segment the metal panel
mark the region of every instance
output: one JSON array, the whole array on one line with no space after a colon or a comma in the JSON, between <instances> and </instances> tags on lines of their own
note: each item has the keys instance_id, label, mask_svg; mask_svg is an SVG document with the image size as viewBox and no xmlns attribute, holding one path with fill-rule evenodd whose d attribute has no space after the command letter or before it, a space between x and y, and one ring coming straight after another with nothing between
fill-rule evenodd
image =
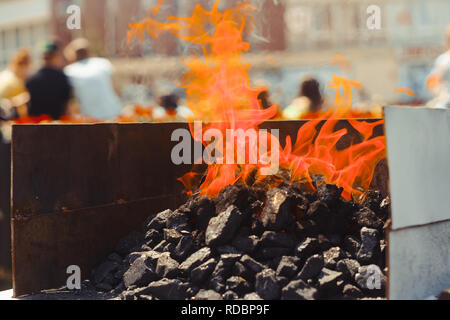
<instances>
[{"instance_id":1,"label":"metal panel","mask_svg":"<svg viewBox=\"0 0 450 320\"><path fill-rule=\"evenodd\" d=\"M388 294L390 299L425 299L431 296L436 296L441 292L450 286L450 220L445 222L441 222L423 226L391 231L389 234L389 287Z\"/></svg>"},{"instance_id":2,"label":"metal panel","mask_svg":"<svg viewBox=\"0 0 450 320\"><path fill-rule=\"evenodd\" d=\"M388 158L390 170L392 205L392 228L395 229L430 223L450 219L450 200L448 184L450 180L450 110L427 109L423 108L387 107L385 109Z\"/></svg>"}]
</instances>

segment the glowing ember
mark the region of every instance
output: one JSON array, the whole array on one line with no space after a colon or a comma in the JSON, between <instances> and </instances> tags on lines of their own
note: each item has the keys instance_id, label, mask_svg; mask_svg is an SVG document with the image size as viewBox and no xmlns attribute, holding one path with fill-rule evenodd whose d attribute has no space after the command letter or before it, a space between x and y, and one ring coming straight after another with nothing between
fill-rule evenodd
<instances>
[{"instance_id":1,"label":"glowing ember","mask_svg":"<svg viewBox=\"0 0 450 320\"><path fill-rule=\"evenodd\" d=\"M193 120L201 120L207 125L203 126L203 133L210 129L217 129L224 133L226 129L257 129L260 124L274 117L278 111L276 105L264 110L256 97L266 88L251 88L248 68L250 66L243 61L243 53L250 49L250 44L243 39L243 33L255 8L246 2L220 13L218 9L219 0L216 0L210 12L196 4L191 17L169 17L166 23L155 20L161 1L148 18L138 23L130 24L128 40L136 37L144 41L145 33L156 39L166 30L185 41L201 46L203 50L203 57L191 57L184 62L189 69L178 85L185 90L187 95L187 106L191 108L194 115L190 120L192 134L197 141L203 138L194 135ZM339 151L335 146L348 130L334 131L337 120L350 112L352 87L362 87L358 82L349 80L334 74L332 80L328 87L336 91L334 106L326 113L302 126L296 142L293 146L288 136L285 148L281 149L277 140L275 147L279 149L280 166L291 171L291 180L302 182L312 188L312 175L322 175L327 183L335 184L344 188L343 198L350 199L353 193L359 193L356 188L367 189L370 185L376 164L385 156L385 144L384 137L372 138L373 129L384 122L369 123L354 121L348 121L363 137L363 141ZM257 171L259 181L265 178L260 172L267 165L260 156L256 164L216 164L210 164L204 181L200 187L201 193L214 197L226 186L245 181L252 172ZM191 193L195 185L192 180L198 176L190 172L180 179ZM263 140L250 147L264 148L270 151L269 144L273 148L273 139ZM342 56L336 56L335 64L348 70L348 62ZM226 158L226 152L218 157ZM244 157L248 160L249 155L247 151ZM321 130L317 129L321 123Z\"/></svg>"}]
</instances>

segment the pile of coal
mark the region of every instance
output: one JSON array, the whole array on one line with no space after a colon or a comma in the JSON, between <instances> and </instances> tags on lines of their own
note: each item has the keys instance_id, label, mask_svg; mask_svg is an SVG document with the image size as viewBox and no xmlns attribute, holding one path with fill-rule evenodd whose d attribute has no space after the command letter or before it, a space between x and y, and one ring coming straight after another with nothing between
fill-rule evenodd
<instances>
[{"instance_id":1,"label":"pile of coal","mask_svg":"<svg viewBox=\"0 0 450 320\"><path fill-rule=\"evenodd\" d=\"M116 293L124 300L145 300L162 299L179 300L190 299L203 300L208 299L283 300L312 299L353 299L385 297L385 225L390 204L388 198L383 199L379 192L366 192L363 202L346 201L341 197L342 189L332 185L321 184L314 193L308 193L292 185L283 184L276 188L268 190L236 185L227 187L214 199L203 197L193 198L175 211L168 210L151 216L145 221L142 233L135 232L120 241L112 254L92 272L92 282L98 290Z\"/></svg>"}]
</instances>

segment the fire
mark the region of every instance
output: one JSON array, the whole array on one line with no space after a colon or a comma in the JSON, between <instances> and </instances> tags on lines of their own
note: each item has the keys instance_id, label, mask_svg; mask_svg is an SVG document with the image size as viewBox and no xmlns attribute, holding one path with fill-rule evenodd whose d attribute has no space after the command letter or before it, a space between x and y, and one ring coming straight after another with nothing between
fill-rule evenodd
<instances>
[{"instance_id":1,"label":"fire","mask_svg":"<svg viewBox=\"0 0 450 320\"><path fill-rule=\"evenodd\" d=\"M276 105L264 110L256 97L266 88L252 88L249 75L249 65L244 62L243 54L250 49L250 44L244 40L243 34L250 24L255 8L246 1L222 12L218 10L219 0L216 0L209 12L197 4L191 17L169 17L167 22L159 22L155 18L162 1L151 12L151 16L140 22L131 24L128 34L128 41L136 37L143 40L146 33L155 38L160 36L166 31L171 32L184 41L201 46L204 56L194 56L184 61L189 70L178 83L186 92L188 106L194 114L190 120L191 131L194 139L203 141L201 137L194 135L193 120L200 120L204 122L203 133L212 128L223 132L227 129L257 129L260 124L274 117L278 111ZM353 87L361 87L360 83L352 81L334 74L332 80L328 87L336 91L334 106L319 118L310 121L301 127L295 145L288 136L284 149L269 136L267 141L263 140L252 146L269 150L269 146L277 148L279 152L280 166L291 171L291 180L303 182L313 189L312 175L322 175L327 183L336 184L344 189L343 198L350 199L352 194L361 192L356 188L369 188L376 164L386 155L384 137L372 138L374 128L384 122L369 123L352 120L348 122L362 135L362 141L342 150L336 148L338 141L346 134L347 130L334 131L338 119L349 113L352 102L351 95ZM267 164L260 158L256 164L210 164L203 183L199 187L202 194L214 197L225 187L240 182L246 182L248 177L256 171L260 182L265 178L260 172ZM199 176L191 172L179 179L191 194L194 187L193 179ZM346 60L338 55L335 63L348 68ZM244 154L248 161L248 152Z\"/></svg>"}]
</instances>

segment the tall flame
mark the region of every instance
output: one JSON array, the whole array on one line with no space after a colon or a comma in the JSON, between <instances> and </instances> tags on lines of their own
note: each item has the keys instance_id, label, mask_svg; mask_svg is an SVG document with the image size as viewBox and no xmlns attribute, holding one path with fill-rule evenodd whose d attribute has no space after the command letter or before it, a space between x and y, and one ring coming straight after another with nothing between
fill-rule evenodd
<instances>
[{"instance_id":1,"label":"tall flame","mask_svg":"<svg viewBox=\"0 0 450 320\"><path fill-rule=\"evenodd\" d=\"M152 15L140 22L131 24L128 33L128 41L136 37L144 41L145 33L156 39L165 31L171 32L184 41L201 46L204 56L194 56L184 60L189 70L180 81L179 86L187 92L186 104L193 111L193 115L189 120L192 134L195 140L203 137L196 137L193 120L201 120L206 124L201 130L217 129L224 133L226 129L257 129L260 124L274 117L277 112L277 105L263 110L257 97L265 88L252 88L249 75L249 65L244 62L242 54L250 49L250 44L243 39L243 34L252 18L255 8L246 1L222 12L218 8L220 0L216 0L209 12L198 4L194 7L192 17L169 17L167 22L159 22L155 18L162 1L151 11ZM269 145L279 150L280 167L291 170L291 180L306 182L312 188L312 175L321 174L327 182L344 188L343 198L350 199L353 193L360 193L356 188L369 188L376 164L385 156L385 143L383 137L372 138L373 131L382 121L372 123L348 121L363 136L362 143L355 144L343 150L337 150L336 145L348 130L335 131L337 120L345 115L351 108L351 95L352 87L361 87L360 83L346 79L334 74L332 80L328 87L336 91L334 106L320 118L308 122L300 128L296 142L293 146L290 136L286 140L286 147L282 149L277 140L258 141L256 148L263 144L266 151ZM207 174L200 188L202 194L214 197L225 187L247 179L255 170L259 173L258 180L264 180L260 170L266 165L259 158L257 164L209 164ZM191 172L180 179L191 192L195 174ZM342 65L343 57L337 56L339 61L334 63ZM249 154L246 152L244 157L248 160ZM317 129L322 122L321 130Z\"/></svg>"}]
</instances>

